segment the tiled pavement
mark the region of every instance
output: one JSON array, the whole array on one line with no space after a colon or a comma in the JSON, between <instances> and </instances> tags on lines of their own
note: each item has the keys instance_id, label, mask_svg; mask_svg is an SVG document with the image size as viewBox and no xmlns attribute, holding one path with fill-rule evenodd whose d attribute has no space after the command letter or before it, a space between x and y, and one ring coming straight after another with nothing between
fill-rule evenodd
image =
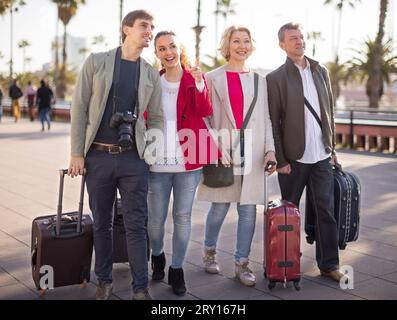
<instances>
[{"instance_id":1,"label":"tiled pavement","mask_svg":"<svg viewBox=\"0 0 397 320\"><path fill-rule=\"evenodd\" d=\"M397 299L397 159L395 155L372 154L341 150L338 155L345 168L357 174L363 184L361 230L359 241L348 245L347 250L341 252L341 264L350 265L354 268L354 289L342 290L337 284L319 277L314 258L314 248L306 244L302 234L302 290L298 292L289 284L286 289L279 285L270 292L264 279L262 266L263 208L258 207L257 225L251 252L251 266L257 277L257 285L253 288L244 287L233 278L233 252L235 241L237 214L234 206L230 211L221 232L218 257L222 272L218 275L207 275L201 268L202 243L208 203L195 201L193 216L192 235L186 259L185 270L188 293L184 298L173 295L169 286L164 282L150 284L152 295L157 299L231 299L235 300L316 299ZM40 299L31 278L30 259L30 234L31 222L34 217L56 212L58 185L57 169L67 166L69 145L69 124L56 122L50 132L39 132L40 125L23 120L16 124L9 118L3 118L0 129L0 299ZM48 291L43 299L94 299L96 279L92 272L92 282L83 290L78 285ZM127 264L116 264L114 270L114 299L131 299L130 285L131 279ZM79 184L67 178L65 187L64 210L76 209ZM165 253L170 261L172 221L170 217L167 224ZM269 182L271 200L279 197L277 178L273 176ZM86 200L85 212L89 211ZM304 200L300 206L303 212Z\"/></svg>"}]
</instances>

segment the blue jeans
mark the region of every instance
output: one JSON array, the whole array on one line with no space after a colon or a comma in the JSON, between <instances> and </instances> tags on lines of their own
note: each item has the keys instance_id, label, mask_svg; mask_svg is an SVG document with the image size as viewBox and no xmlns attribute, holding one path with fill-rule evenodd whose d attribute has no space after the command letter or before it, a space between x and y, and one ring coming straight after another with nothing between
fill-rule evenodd
<instances>
[{"instance_id":1,"label":"blue jeans","mask_svg":"<svg viewBox=\"0 0 397 320\"><path fill-rule=\"evenodd\" d=\"M39 116L43 129L44 127L44 122L47 122L48 128L50 127L50 118L49 113L50 109L49 107L47 108L40 108L39 111Z\"/></svg>"},{"instance_id":2,"label":"blue jeans","mask_svg":"<svg viewBox=\"0 0 397 320\"><path fill-rule=\"evenodd\" d=\"M182 268L191 232L191 219L192 207L196 191L201 175L201 170L176 173L160 173L150 172L149 179L148 204L148 232L153 255L158 256L163 252L164 240L165 222L167 218L171 190L173 190L173 207L172 211L173 221L172 250L172 268Z\"/></svg>"},{"instance_id":3,"label":"blue jeans","mask_svg":"<svg viewBox=\"0 0 397 320\"><path fill-rule=\"evenodd\" d=\"M237 241L235 255L235 261L239 262L241 258L248 259L251 248L251 244L255 230L256 216L256 205L241 205L237 203L238 218L237 237ZM230 203L212 203L207 216L205 234L205 239L204 243L206 247L216 248L219 234L221 228L227 213L230 207Z\"/></svg>"},{"instance_id":4,"label":"blue jeans","mask_svg":"<svg viewBox=\"0 0 397 320\"><path fill-rule=\"evenodd\" d=\"M135 147L135 149L118 154L110 154L104 151L90 149L85 159L86 171L86 184L89 197L89 204L94 220L95 273L100 282L112 283L113 229L113 206L118 188L121 198L123 216L126 233L128 257L133 281L132 288L135 293L148 288L147 238L147 230L146 226L147 216L147 196L149 167L144 160L140 159Z\"/></svg>"}]
</instances>

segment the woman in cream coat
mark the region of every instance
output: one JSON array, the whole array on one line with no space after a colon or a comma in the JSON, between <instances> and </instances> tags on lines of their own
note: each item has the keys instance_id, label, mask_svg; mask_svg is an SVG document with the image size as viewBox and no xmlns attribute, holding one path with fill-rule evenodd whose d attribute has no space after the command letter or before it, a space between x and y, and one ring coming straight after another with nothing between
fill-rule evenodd
<instances>
[{"instance_id":1,"label":"woman in cream coat","mask_svg":"<svg viewBox=\"0 0 397 320\"><path fill-rule=\"evenodd\" d=\"M212 202L206 221L203 261L206 273L219 273L219 267L215 259L217 241L220 230L231 203L237 203L238 216L237 239L235 254L235 273L240 282L248 286L255 286L255 276L248 267L248 259L255 227L256 217L256 204L266 205L266 178L264 168L270 160L276 162L272 128L269 116L266 81L264 77L259 76L258 96L256 104L245 131L243 182L241 176L239 145L235 143L236 133L240 127L254 97L254 74L246 65L246 61L254 49L250 31L244 27L231 26L225 30L221 42L220 50L227 62L224 66L205 74L213 107L213 114L206 123L216 132L222 132L219 146L222 152L222 163L227 166L235 164L234 169L234 184L227 187L211 188L201 183L198 192L198 199ZM269 170L269 175L277 169L275 165ZM224 133L228 133L230 138L225 138ZM229 151L236 145L234 152Z\"/></svg>"}]
</instances>

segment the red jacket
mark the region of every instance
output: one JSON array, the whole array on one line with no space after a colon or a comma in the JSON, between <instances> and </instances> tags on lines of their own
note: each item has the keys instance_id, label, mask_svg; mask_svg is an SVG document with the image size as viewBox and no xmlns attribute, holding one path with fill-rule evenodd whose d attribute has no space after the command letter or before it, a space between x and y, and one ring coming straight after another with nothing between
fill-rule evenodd
<instances>
[{"instance_id":1,"label":"red jacket","mask_svg":"<svg viewBox=\"0 0 397 320\"><path fill-rule=\"evenodd\" d=\"M179 88L177 100L177 129L181 146L184 153L185 167L187 171L199 168L206 164L213 163L216 159L220 158L221 154L210 136L207 128L202 118L212 115L213 111L209 96L207 87L204 78L203 80L205 85L204 89L201 93L197 90L195 80L188 70L184 69ZM195 139L190 136L193 131L195 135ZM165 70L160 70L160 75L164 74ZM189 130L182 130L184 129L191 129Z\"/></svg>"}]
</instances>

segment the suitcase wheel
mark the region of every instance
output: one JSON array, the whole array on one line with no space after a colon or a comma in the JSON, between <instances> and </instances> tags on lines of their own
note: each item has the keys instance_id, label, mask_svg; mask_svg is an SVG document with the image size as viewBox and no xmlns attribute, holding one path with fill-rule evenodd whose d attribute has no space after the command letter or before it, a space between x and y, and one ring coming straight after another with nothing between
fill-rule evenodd
<instances>
[{"instance_id":1,"label":"suitcase wheel","mask_svg":"<svg viewBox=\"0 0 397 320\"><path fill-rule=\"evenodd\" d=\"M301 290L300 283L299 281L294 281L293 286L294 284L294 289L295 287L296 291L300 291Z\"/></svg>"},{"instance_id":2,"label":"suitcase wheel","mask_svg":"<svg viewBox=\"0 0 397 320\"><path fill-rule=\"evenodd\" d=\"M41 288L37 291L39 291L39 295L42 299L45 295L46 291L46 289L41 289Z\"/></svg>"},{"instance_id":3,"label":"suitcase wheel","mask_svg":"<svg viewBox=\"0 0 397 320\"><path fill-rule=\"evenodd\" d=\"M80 288L83 289L85 289L87 286L87 281L85 278L81 284L80 283Z\"/></svg>"},{"instance_id":4,"label":"suitcase wheel","mask_svg":"<svg viewBox=\"0 0 397 320\"><path fill-rule=\"evenodd\" d=\"M269 281L268 286L269 290L271 290L275 288L276 284L276 282L274 281Z\"/></svg>"}]
</instances>

